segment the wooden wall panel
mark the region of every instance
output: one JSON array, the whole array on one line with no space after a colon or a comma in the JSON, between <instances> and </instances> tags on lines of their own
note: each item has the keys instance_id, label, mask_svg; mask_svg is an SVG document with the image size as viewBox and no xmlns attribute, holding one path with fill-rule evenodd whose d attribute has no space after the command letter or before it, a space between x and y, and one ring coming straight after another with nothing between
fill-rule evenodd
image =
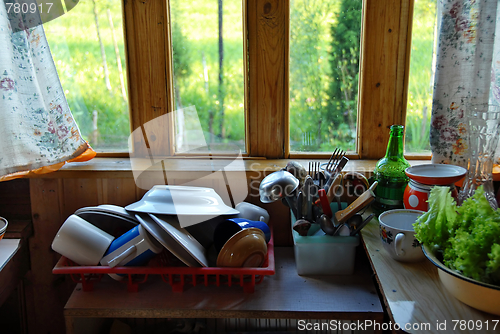
<instances>
[{"instance_id":1,"label":"wooden wall panel","mask_svg":"<svg viewBox=\"0 0 500 334\"><path fill-rule=\"evenodd\" d=\"M30 194L32 206L33 236L29 239L31 269L26 278L26 298L29 333L49 333L53 334L64 333L63 306L75 286L68 277L52 275L52 269L60 256L51 249L51 243L65 217L63 213L63 207L65 200L63 192L63 179L30 179Z\"/></svg>"},{"instance_id":2,"label":"wooden wall panel","mask_svg":"<svg viewBox=\"0 0 500 334\"><path fill-rule=\"evenodd\" d=\"M99 199L103 197L102 192L102 179L78 178L74 179L66 179L62 180L63 184L62 203L62 210L63 218L65 219L79 209L83 207L99 205Z\"/></svg>"},{"instance_id":3,"label":"wooden wall panel","mask_svg":"<svg viewBox=\"0 0 500 334\"><path fill-rule=\"evenodd\" d=\"M5 218L9 221L14 220L27 220L31 219L31 212L29 192L29 180L25 179L16 179L0 183L0 216Z\"/></svg>"},{"instance_id":4,"label":"wooden wall panel","mask_svg":"<svg viewBox=\"0 0 500 334\"><path fill-rule=\"evenodd\" d=\"M137 189L135 183L133 179L127 178L129 179L102 179L102 192L103 196L99 204L111 204L125 207L126 206L137 201Z\"/></svg>"}]
</instances>

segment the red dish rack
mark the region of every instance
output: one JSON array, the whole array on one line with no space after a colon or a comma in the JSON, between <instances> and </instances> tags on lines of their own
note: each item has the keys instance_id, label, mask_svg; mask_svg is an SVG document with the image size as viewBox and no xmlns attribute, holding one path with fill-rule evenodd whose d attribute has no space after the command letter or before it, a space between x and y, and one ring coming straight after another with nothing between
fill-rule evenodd
<instances>
[{"instance_id":1,"label":"red dish rack","mask_svg":"<svg viewBox=\"0 0 500 334\"><path fill-rule=\"evenodd\" d=\"M232 286L242 286L245 293L253 293L256 285L261 283L265 276L275 275L275 267L274 250L273 235L268 243L268 249L266 259L262 267L252 268L201 267L194 267L178 266L183 264L166 250L150 261L149 266L135 267L117 267L111 268L107 266L81 266L62 256L52 270L53 274L68 274L74 282L82 284L83 291L92 291L95 283L100 281L105 274L119 274L124 275L123 280L116 283L126 283L128 292L137 292L140 284L145 283L150 275L160 275L163 282L170 284L173 292L183 292L187 284L192 286L201 285L207 286L212 285L219 286L223 285Z\"/></svg>"}]
</instances>

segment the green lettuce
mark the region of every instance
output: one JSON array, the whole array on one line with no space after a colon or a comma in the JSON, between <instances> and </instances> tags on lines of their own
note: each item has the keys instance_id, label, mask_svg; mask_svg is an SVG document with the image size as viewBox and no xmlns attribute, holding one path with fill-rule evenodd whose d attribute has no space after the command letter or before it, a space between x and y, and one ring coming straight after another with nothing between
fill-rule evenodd
<instances>
[{"instance_id":1,"label":"green lettuce","mask_svg":"<svg viewBox=\"0 0 500 334\"><path fill-rule=\"evenodd\" d=\"M417 240L429 246L442 255L444 264L468 277L488 283L500 285L500 210L493 210L486 197L482 186L478 187L474 195L466 200L461 206L457 206L448 187L434 186L431 191L428 201L429 205L429 211L420 216L414 225Z\"/></svg>"},{"instance_id":2,"label":"green lettuce","mask_svg":"<svg viewBox=\"0 0 500 334\"><path fill-rule=\"evenodd\" d=\"M414 225L417 240L431 247L436 250L439 250L447 247L451 232L456 224L458 214L456 211L457 207L454 199L451 195L449 187L436 186L431 189L428 201L429 205L429 210L419 217Z\"/></svg>"}]
</instances>

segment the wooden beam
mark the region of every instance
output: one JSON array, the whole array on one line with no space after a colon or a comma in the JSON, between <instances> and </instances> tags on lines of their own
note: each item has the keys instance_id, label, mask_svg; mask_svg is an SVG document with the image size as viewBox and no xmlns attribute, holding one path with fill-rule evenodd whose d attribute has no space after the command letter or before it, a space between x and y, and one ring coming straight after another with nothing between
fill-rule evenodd
<instances>
[{"instance_id":1,"label":"wooden beam","mask_svg":"<svg viewBox=\"0 0 500 334\"><path fill-rule=\"evenodd\" d=\"M126 0L123 5L126 51L131 129L133 133L133 147L136 155L146 156L151 153L155 155L172 155L173 125L171 117L173 108L173 85L172 54L170 45L169 6L168 1L160 0L141 1L137 0Z\"/></svg>"},{"instance_id":2,"label":"wooden beam","mask_svg":"<svg viewBox=\"0 0 500 334\"><path fill-rule=\"evenodd\" d=\"M359 151L361 159L378 159L384 156L389 136L389 127L394 124L405 124L406 108L406 96L404 92L407 85L407 77L409 69L409 49L407 45L407 36L409 29L412 1L408 0L398 1L387 0L371 1L365 0L363 10L362 47L359 90L360 94L359 102L358 135Z\"/></svg>"},{"instance_id":3,"label":"wooden beam","mask_svg":"<svg viewBox=\"0 0 500 334\"><path fill-rule=\"evenodd\" d=\"M269 158L285 158L286 142L285 137L288 133L288 42L289 6L289 1L274 0L247 1L248 57L248 87L249 107L248 111L249 151L249 156L263 156Z\"/></svg>"}]
</instances>

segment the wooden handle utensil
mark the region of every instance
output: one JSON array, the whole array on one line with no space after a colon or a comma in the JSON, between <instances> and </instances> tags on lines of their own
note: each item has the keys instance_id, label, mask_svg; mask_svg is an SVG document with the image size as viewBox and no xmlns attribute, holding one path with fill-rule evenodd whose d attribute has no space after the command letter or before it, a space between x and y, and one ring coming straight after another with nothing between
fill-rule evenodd
<instances>
[{"instance_id":1,"label":"wooden handle utensil","mask_svg":"<svg viewBox=\"0 0 500 334\"><path fill-rule=\"evenodd\" d=\"M337 223L341 223L346 221L350 218L355 214L371 203L375 198L374 190L378 184L376 180L369 189L368 189L353 202L345 209L340 211L337 211L334 216Z\"/></svg>"}]
</instances>

